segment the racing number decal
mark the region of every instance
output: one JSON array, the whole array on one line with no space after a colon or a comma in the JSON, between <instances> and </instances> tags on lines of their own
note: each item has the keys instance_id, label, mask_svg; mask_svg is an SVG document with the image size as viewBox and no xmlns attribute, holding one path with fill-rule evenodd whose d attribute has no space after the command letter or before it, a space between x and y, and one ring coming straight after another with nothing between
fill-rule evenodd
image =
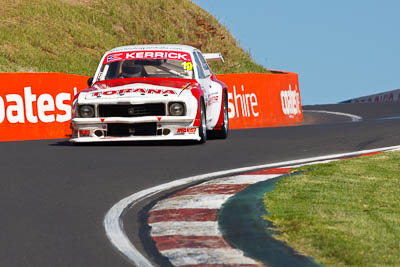
<instances>
[{"instance_id":1,"label":"racing number decal","mask_svg":"<svg viewBox=\"0 0 400 267\"><path fill-rule=\"evenodd\" d=\"M186 70L191 71L193 68L193 64L190 62L183 62L182 65L185 71Z\"/></svg>"}]
</instances>

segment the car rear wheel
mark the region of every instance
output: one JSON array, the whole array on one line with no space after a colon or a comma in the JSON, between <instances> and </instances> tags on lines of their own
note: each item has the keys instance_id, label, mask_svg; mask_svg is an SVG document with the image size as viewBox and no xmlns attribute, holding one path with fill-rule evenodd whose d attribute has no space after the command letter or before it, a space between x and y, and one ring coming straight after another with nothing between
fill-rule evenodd
<instances>
[{"instance_id":1,"label":"car rear wheel","mask_svg":"<svg viewBox=\"0 0 400 267\"><path fill-rule=\"evenodd\" d=\"M228 137L229 127L228 107L228 96L226 92L224 94L223 102L224 100L223 107L223 123L220 130L214 130L210 132L212 137L218 139L225 139Z\"/></svg>"},{"instance_id":2,"label":"car rear wheel","mask_svg":"<svg viewBox=\"0 0 400 267\"><path fill-rule=\"evenodd\" d=\"M207 138L206 118L206 117L204 101L201 98L200 103L200 121L199 134L201 139L200 140L198 143L202 144L206 142Z\"/></svg>"}]
</instances>

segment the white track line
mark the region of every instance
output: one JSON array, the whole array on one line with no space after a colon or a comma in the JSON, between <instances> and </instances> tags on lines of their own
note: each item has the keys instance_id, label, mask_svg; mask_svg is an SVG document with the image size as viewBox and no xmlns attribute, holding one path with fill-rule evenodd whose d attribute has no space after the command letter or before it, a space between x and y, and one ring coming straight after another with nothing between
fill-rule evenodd
<instances>
[{"instance_id":1,"label":"white track line","mask_svg":"<svg viewBox=\"0 0 400 267\"><path fill-rule=\"evenodd\" d=\"M331 114L336 115L349 117L351 118L353 122L357 122L362 120L362 117L352 114L337 112L328 111L316 110L303 110L303 112L307 112L322 113Z\"/></svg>"},{"instance_id":2,"label":"white track line","mask_svg":"<svg viewBox=\"0 0 400 267\"><path fill-rule=\"evenodd\" d=\"M131 195L121 200L112 207L107 213L103 222L106 234L113 246L117 249L133 263L138 266L144 267L153 266L132 244L125 233L123 225L123 216L128 209L147 198L156 194L176 187L185 185L203 180L257 170L262 169L281 167L285 166L300 165L339 158L359 155L376 152L382 152L400 150L400 146L395 146L354 152L315 157L274 163L240 168L216 172L194 176L177 180L154 187L146 189Z\"/></svg>"}]
</instances>

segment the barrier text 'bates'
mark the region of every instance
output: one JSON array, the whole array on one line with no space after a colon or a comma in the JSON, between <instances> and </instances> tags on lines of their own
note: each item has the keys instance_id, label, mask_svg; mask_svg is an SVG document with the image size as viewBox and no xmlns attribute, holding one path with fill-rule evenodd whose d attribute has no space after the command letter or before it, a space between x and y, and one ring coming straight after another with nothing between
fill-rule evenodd
<instances>
[{"instance_id":1,"label":"barrier text 'bates'","mask_svg":"<svg viewBox=\"0 0 400 267\"><path fill-rule=\"evenodd\" d=\"M2 123L6 118L8 122L13 124L18 123L23 123L27 122L32 123L38 123L39 121L47 123L56 122L65 122L71 119L71 103L73 96L69 93L60 93L55 96L55 98L50 94L45 94L37 95L32 92L32 87L24 87L24 95L22 96L18 94L8 94L3 97L0 96L0 123ZM74 94L78 90L74 87Z\"/></svg>"}]
</instances>

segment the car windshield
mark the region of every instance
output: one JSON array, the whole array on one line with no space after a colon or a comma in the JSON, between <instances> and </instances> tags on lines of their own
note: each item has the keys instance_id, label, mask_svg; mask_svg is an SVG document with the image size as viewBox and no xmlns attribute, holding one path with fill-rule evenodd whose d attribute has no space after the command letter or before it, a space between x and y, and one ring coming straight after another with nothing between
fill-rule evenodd
<instances>
[{"instance_id":1,"label":"car windshield","mask_svg":"<svg viewBox=\"0 0 400 267\"><path fill-rule=\"evenodd\" d=\"M99 81L126 78L147 77L170 78L194 79L194 74L193 65L189 53L177 52L148 52L126 52L109 54L105 58L97 79Z\"/></svg>"}]
</instances>

